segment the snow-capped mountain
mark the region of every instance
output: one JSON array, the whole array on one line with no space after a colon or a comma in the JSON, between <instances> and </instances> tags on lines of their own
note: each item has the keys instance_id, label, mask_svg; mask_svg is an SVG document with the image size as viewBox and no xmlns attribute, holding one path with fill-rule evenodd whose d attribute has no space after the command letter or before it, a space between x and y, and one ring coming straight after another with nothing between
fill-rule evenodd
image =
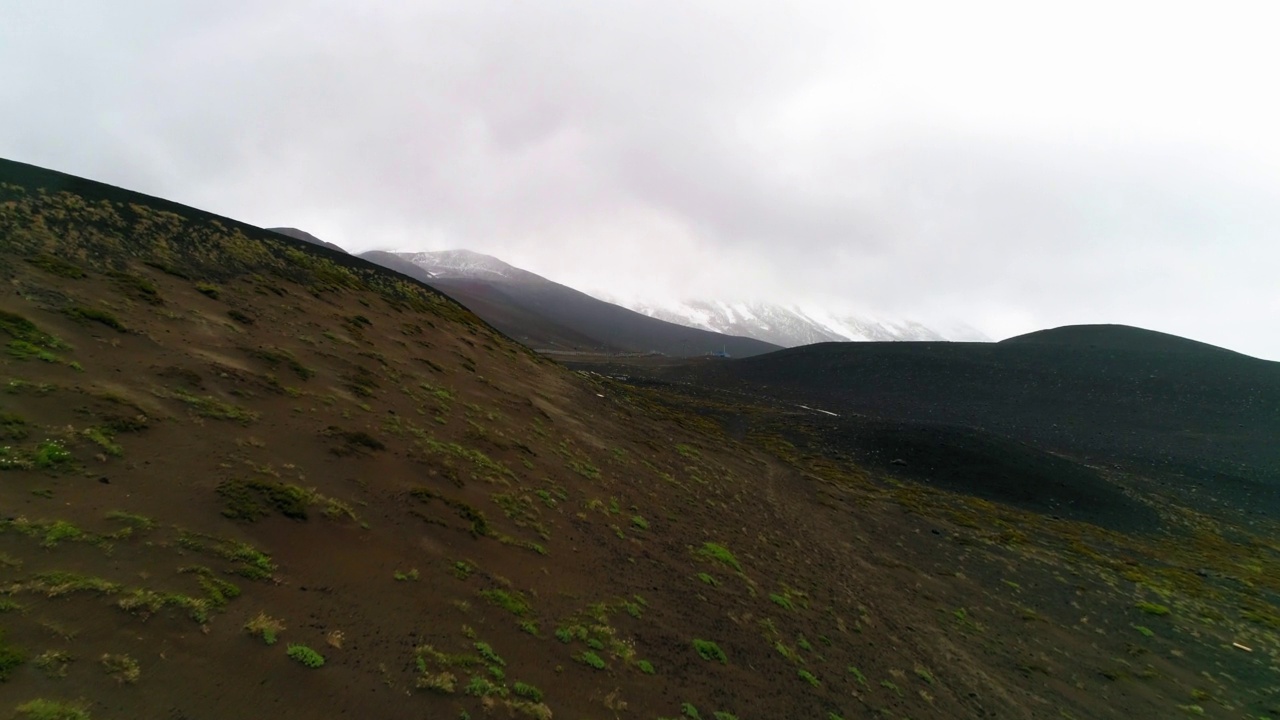
<instances>
[{"instance_id":1,"label":"snow-capped mountain","mask_svg":"<svg viewBox=\"0 0 1280 720\"><path fill-rule=\"evenodd\" d=\"M491 256L464 249L442 251L420 252L400 252L395 255L426 270L432 277L485 279L497 281L517 281L531 279L532 273L513 266Z\"/></svg>"},{"instance_id":2,"label":"snow-capped mountain","mask_svg":"<svg viewBox=\"0 0 1280 720\"><path fill-rule=\"evenodd\" d=\"M462 250L435 252L364 252L361 257L427 283L455 299L502 332L536 350L563 352L653 352L680 357L726 352L735 357L748 357L778 350L779 346L753 338L727 335L654 318L608 302L480 253Z\"/></svg>"},{"instance_id":3,"label":"snow-capped mountain","mask_svg":"<svg viewBox=\"0 0 1280 720\"><path fill-rule=\"evenodd\" d=\"M732 303L720 301L689 300L662 305L639 302L623 304L638 312L674 323L723 333L750 337L786 347L833 341L991 341L981 332L959 323L953 323L944 329L936 329L911 320L890 320L865 316L838 315L817 308L763 303Z\"/></svg>"},{"instance_id":4,"label":"snow-capped mountain","mask_svg":"<svg viewBox=\"0 0 1280 720\"><path fill-rule=\"evenodd\" d=\"M665 303L623 301L596 292L597 299L676 325L762 341L784 347L836 341L991 341L980 332L959 322L944 326L929 326L913 321L876 318L866 314L850 315L830 312L820 308L793 305L695 300ZM546 279L490 256L467 250L450 250L429 252L400 252L395 255L425 270L432 278L442 280L481 280L504 285L550 283Z\"/></svg>"}]
</instances>

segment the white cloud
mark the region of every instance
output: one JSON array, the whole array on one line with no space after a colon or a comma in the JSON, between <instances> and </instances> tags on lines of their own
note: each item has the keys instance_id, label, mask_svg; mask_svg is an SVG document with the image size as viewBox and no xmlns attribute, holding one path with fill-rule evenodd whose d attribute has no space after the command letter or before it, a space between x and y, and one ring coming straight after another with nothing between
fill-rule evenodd
<instances>
[{"instance_id":1,"label":"white cloud","mask_svg":"<svg viewBox=\"0 0 1280 720\"><path fill-rule=\"evenodd\" d=\"M996 336L1073 322L1137 323L1280 360L1278 290L1271 268L1280 266L1280 105L1270 88L1280 49L1268 36L1280 14L1270 3L1086 2L1067 3L825 2L400 3L360 3L20 3L0 30L0 101L12 111L0 133L0 154L187 202L258 224L299 226L350 249L470 246L576 286L621 294L684 293L841 304L919 318L958 316Z\"/></svg>"}]
</instances>

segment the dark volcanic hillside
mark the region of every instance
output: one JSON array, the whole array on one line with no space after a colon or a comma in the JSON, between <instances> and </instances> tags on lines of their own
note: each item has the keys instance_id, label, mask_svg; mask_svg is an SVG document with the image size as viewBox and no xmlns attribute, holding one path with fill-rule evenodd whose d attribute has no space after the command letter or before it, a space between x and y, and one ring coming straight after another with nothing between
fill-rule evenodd
<instances>
[{"instance_id":1,"label":"dark volcanic hillside","mask_svg":"<svg viewBox=\"0 0 1280 720\"><path fill-rule=\"evenodd\" d=\"M1138 329L1110 327L1098 331L1087 328L1050 331L996 344L938 343L885 343L825 344L779 352L765 357L702 366L687 376L722 387L755 389L842 414L855 413L888 420L953 425L980 429L1097 464L1113 465L1219 486L1246 499L1280 509L1280 390L1280 365L1185 340Z\"/></svg>"},{"instance_id":2,"label":"dark volcanic hillside","mask_svg":"<svg viewBox=\"0 0 1280 720\"><path fill-rule=\"evenodd\" d=\"M360 253L360 257L440 290L461 303L512 338L530 347L545 350L587 350L606 353L619 352L620 348L607 345L577 330L554 321L510 297L500 285L478 281L470 283L460 279L448 280L434 278L423 268L393 253L380 251Z\"/></svg>"},{"instance_id":3,"label":"dark volcanic hillside","mask_svg":"<svg viewBox=\"0 0 1280 720\"><path fill-rule=\"evenodd\" d=\"M665 322L601 300L481 254L467 252L396 254L375 251L360 255L364 258L404 273L404 261L419 269L416 276L462 303L498 329L536 349L653 352L679 357L705 355L723 350L736 357L747 357L778 350L778 346L749 338L732 336ZM454 263L444 269L435 264L435 256L448 256ZM456 263L461 259L479 272L458 272Z\"/></svg>"},{"instance_id":4,"label":"dark volcanic hillside","mask_svg":"<svg viewBox=\"0 0 1280 720\"><path fill-rule=\"evenodd\" d=\"M1126 489L1133 507L1160 514L1156 527L1130 534L931 488L833 453L815 457L790 441L816 413L749 402L698 386L654 390L572 372L520 346L435 290L349 255L164 201L16 163L0 166L0 464L0 711L22 718L653 718L1065 718L1265 717L1276 712L1280 555L1274 527L1224 525L1195 509ZM992 472L1008 479L1030 470L1069 477L1038 453L1011 452ZM1115 486L1104 483L1071 487L1096 499ZM929 442L892 433L886 442Z\"/></svg>"}]
</instances>

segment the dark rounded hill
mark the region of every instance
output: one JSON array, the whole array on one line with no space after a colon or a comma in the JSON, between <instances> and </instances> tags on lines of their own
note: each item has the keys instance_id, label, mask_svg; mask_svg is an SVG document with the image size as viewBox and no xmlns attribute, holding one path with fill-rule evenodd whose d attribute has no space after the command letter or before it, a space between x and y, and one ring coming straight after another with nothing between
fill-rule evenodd
<instances>
[{"instance_id":1,"label":"dark rounded hill","mask_svg":"<svg viewBox=\"0 0 1280 720\"><path fill-rule=\"evenodd\" d=\"M950 425L978 429L1096 465L1119 467L1168 482L1181 489L1207 487L1245 507L1280 509L1280 365L1181 338L1124 326L1078 326L1035 333L999 343L828 343L785 350L755 358L693 365L673 372L684 379L729 389L755 392L841 414L857 414L890 421Z\"/></svg>"},{"instance_id":2,"label":"dark rounded hill","mask_svg":"<svg viewBox=\"0 0 1280 720\"><path fill-rule=\"evenodd\" d=\"M1028 333L1003 340L1000 344L1032 344L1069 346L1141 352L1170 353L1222 353L1240 355L1224 348L1166 333L1121 324L1090 324L1065 326Z\"/></svg>"}]
</instances>

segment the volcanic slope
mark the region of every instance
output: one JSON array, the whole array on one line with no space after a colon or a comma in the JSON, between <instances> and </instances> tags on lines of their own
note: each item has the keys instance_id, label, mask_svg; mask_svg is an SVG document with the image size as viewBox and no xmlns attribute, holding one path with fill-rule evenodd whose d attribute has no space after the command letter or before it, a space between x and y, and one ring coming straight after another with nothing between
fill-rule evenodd
<instances>
[{"instance_id":1,"label":"volcanic slope","mask_svg":"<svg viewBox=\"0 0 1280 720\"><path fill-rule=\"evenodd\" d=\"M1174 336L1123 326L1078 326L1040 332L998 343L848 343L815 345L736 362L704 363L674 369L668 374L719 387L758 392L846 415L860 415L887 421L976 429L1097 464L1168 478L1177 486L1201 485L1236 498L1235 504L1280 511L1280 371L1280 365Z\"/></svg>"},{"instance_id":2,"label":"volcanic slope","mask_svg":"<svg viewBox=\"0 0 1280 720\"><path fill-rule=\"evenodd\" d=\"M1072 521L1044 527L1013 511L872 476L855 465L802 457L776 436L740 443L684 398L570 372L516 344L434 290L352 257L160 200L14 163L0 163L0 274L10 291L0 297L0 628L0 707L24 717L394 717L1017 718L1174 717L1192 707L1209 717L1261 716L1274 707L1274 610L1251 594L1275 590L1275 545L1203 526L1173 548L1143 545ZM1201 596L1184 587L1185 554L1206 547Z\"/></svg>"},{"instance_id":3,"label":"volcanic slope","mask_svg":"<svg viewBox=\"0 0 1280 720\"><path fill-rule=\"evenodd\" d=\"M419 274L405 273L421 279L455 299L510 336L540 350L655 352L677 357L698 356L724 351L735 357L753 356L776 350L780 347L757 339L728 335L660 320L593 297L530 272L509 265L494 257L463 250L398 254L375 251L360 255L366 259L404 273L404 261L420 268ZM585 338L587 342L575 342L575 336Z\"/></svg>"},{"instance_id":4,"label":"volcanic slope","mask_svg":"<svg viewBox=\"0 0 1280 720\"><path fill-rule=\"evenodd\" d=\"M359 255L364 259L417 280L445 293L518 342L539 350L582 351L610 354L625 352L622 348L609 345L574 328L553 320L508 296L499 285L482 281L453 280L447 283L435 278L426 270L394 253L379 251L369 251Z\"/></svg>"}]
</instances>

